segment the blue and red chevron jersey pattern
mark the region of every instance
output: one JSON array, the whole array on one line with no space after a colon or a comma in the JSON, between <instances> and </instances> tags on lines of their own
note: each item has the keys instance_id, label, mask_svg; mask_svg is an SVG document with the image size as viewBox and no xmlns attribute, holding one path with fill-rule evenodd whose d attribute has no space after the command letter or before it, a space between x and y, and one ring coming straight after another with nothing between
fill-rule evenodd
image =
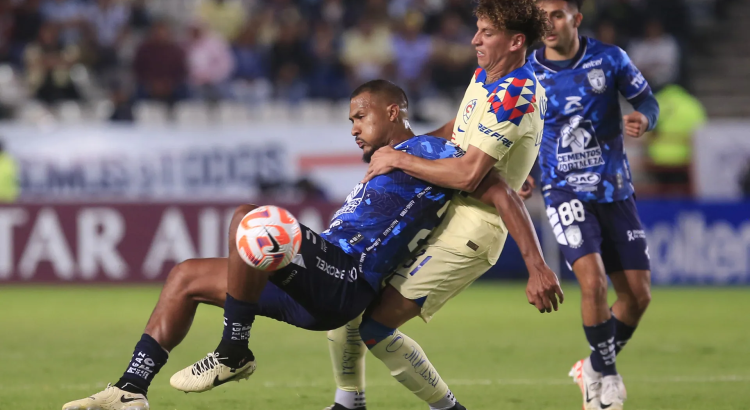
<instances>
[{"instance_id":1,"label":"blue and red chevron jersey pattern","mask_svg":"<svg viewBox=\"0 0 750 410\"><path fill-rule=\"evenodd\" d=\"M533 113L535 111L533 103L536 103L536 92L537 82L533 80L533 72L530 65L528 63L506 76L493 83L483 85L490 93L488 101L490 104L490 112L496 114L498 123L507 121L519 126L525 114ZM483 82L487 79L487 74L485 70L481 68L477 68L475 72L475 82Z\"/></svg>"},{"instance_id":2,"label":"blue and red chevron jersey pattern","mask_svg":"<svg viewBox=\"0 0 750 410\"><path fill-rule=\"evenodd\" d=\"M633 192L629 164L623 148L623 130L619 94L634 103L650 95L650 88L642 75L622 49L585 37L581 37L579 51L569 67L561 67L544 58L545 47L539 49L528 59L533 65L537 78L546 91L548 102L539 161L542 172L542 183L545 196L556 190L572 192L582 201L610 202L627 199Z\"/></svg>"},{"instance_id":3,"label":"blue and red chevron jersey pattern","mask_svg":"<svg viewBox=\"0 0 750 410\"><path fill-rule=\"evenodd\" d=\"M364 184L358 184L346 199L344 205L334 215L328 229L320 234L323 238L358 259L361 273L374 289L379 290L382 280L392 273L398 263L402 262L441 221L453 194L453 190L434 186L397 170L387 174L378 176ZM464 151L444 139L428 136L416 136L393 147L416 156L433 160L461 156Z\"/></svg>"}]
</instances>

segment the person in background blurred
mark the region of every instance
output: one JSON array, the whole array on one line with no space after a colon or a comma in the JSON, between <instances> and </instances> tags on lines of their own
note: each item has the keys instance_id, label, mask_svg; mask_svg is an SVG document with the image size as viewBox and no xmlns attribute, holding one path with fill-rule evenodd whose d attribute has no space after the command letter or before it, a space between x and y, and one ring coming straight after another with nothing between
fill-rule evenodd
<instances>
[{"instance_id":1,"label":"person in background blurred","mask_svg":"<svg viewBox=\"0 0 750 410\"><path fill-rule=\"evenodd\" d=\"M151 16L146 4L146 0L133 0L130 4L129 16L130 16L128 24L130 28L139 32L148 29L151 25Z\"/></svg>"},{"instance_id":2,"label":"person in background blurred","mask_svg":"<svg viewBox=\"0 0 750 410\"><path fill-rule=\"evenodd\" d=\"M203 0L197 10L197 17L206 23L209 29L219 34L225 41L233 41L243 28L248 18L247 12L239 0Z\"/></svg>"},{"instance_id":3,"label":"person in background blurred","mask_svg":"<svg viewBox=\"0 0 750 410\"><path fill-rule=\"evenodd\" d=\"M618 44L626 44L630 39L638 37L643 31L644 12L636 4L635 0L614 0L604 6L597 17L597 20L603 20L610 21L614 26L618 35Z\"/></svg>"},{"instance_id":4,"label":"person in background blurred","mask_svg":"<svg viewBox=\"0 0 750 410\"><path fill-rule=\"evenodd\" d=\"M692 161L692 139L695 132L705 123L707 116L704 108L701 103L681 86L672 84L662 88L655 96L661 108L662 113L656 127L648 140L648 154L650 161L650 173L660 185L659 192L686 195L690 195L691 191L690 178L690 165Z\"/></svg>"},{"instance_id":5,"label":"person in background blurred","mask_svg":"<svg viewBox=\"0 0 750 410\"><path fill-rule=\"evenodd\" d=\"M234 59L228 43L221 37L209 29L205 23L198 21L192 23L189 29L189 38L186 49L187 53L188 76L193 96L197 98L212 101L216 101L229 95L228 81L234 69Z\"/></svg>"},{"instance_id":6,"label":"person in background blurred","mask_svg":"<svg viewBox=\"0 0 750 410\"><path fill-rule=\"evenodd\" d=\"M122 44L124 39L127 34L130 15L130 11L126 5L121 2L114 0L97 0L85 11L84 16L89 28L93 33L95 40L97 60L95 66L99 72L109 69L116 66L118 62L118 49Z\"/></svg>"},{"instance_id":7,"label":"person in background blurred","mask_svg":"<svg viewBox=\"0 0 750 410\"><path fill-rule=\"evenodd\" d=\"M292 103L297 103L308 95L307 85L305 81L311 67L311 62L308 50L303 40L304 24L300 24L296 18L291 18L283 22L280 28L278 37L271 49L269 54L271 78L275 86L276 98Z\"/></svg>"},{"instance_id":8,"label":"person in background blurred","mask_svg":"<svg viewBox=\"0 0 750 410\"><path fill-rule=\"evenodd\" d=\"M40 10L40 0L27 0L17 6L13 12L13 25L10 37L9 59L11 63L20 66L23 64L23 56L26 46L37 39L39 31L43 23L43 17Z\"/></svg>"},{"instance_id":9,"label":"person in background blurred","mask_svg":"<svg viewBox=\"0 0 750 410\"><path fill-rule=\"evenodd\" d=\"M680 73L680 50L677 42L672 35L665 33L663 25L658 19L650 19L646 25L645 38L632 41L628 51L632 61L639 69L654 89L658 90L667 85L676 82Z\"/></svg>"},{"instance_id":10,"label":"person in background blurred","mask_svg":"<svg viewBox=\"0 0 750 410\"><path fill-rule=\"evenodd\" d=\"M54 103L63 100L79 100L81 96L71 77L71 67L77 63L80 55L78 47L74 45L62 45L58 35L59 31L57 26L52 22L43 24L39 32L38 40L27 47L24 53L24 60L26 69L27 83L35 98L48 104Z\"/></svg>"},{"instance_id":11,"label":"person in background blurred","mask_svg":"<svg viewBox=\"0 0 750 410\"><path fill-rule=\"evenodd\" d=\"M4 144L2 140L0 140L0 203L7 203L14 202L18 196L19 192L19 189L17 177L17 165L15 161L4 149Z\"/></svg>"},{"instance_id":12,"label":"person in background blurred","mask_svg":"<svg viewBox=\"0 0 750 410\"><path fill-rule=\"evenodd\" d=\"M428 65L433 49L431 37L421 32L424 25L424 16L420 13L412 11L406 13L401 23L401 31L393 37L393 47L395 59L396 81L406 92L415 109L419 110L419 103L430 81L430 71ZM415 111L414 120L419 121L418 111Z\"/></svg>"},{"instance_id":13,"label":"person in background blurred","mask_svg":"<svg viewBox=\"0 0 750 410\"><path fill-rule=\"evenodd\" d=\"M745 199L750 199L750 164L741 175L740 178L740 187L743 195ZM750 163L750 158L747 158L747 162Z\"/></svg>"},{"instance_id":14,"label":"person in background blurred","mask_svg":"<svg viewBox=\"0 0 750 410\"><path fill-rule=\"evenodd\" d=\"M311 21L323 22L326 24L335 28L339 28L343 25L347 10L342 0L321 0L319 6L313 10L311 17Z\"/></svg>"},{"instance_id":15,"label":"person in background blurred","mask_svg":"<svg viewBox=\"0 0 750 410\"><path fill-rule=\"evenodd\" d=\"M46 0L42 2L41 11L45 21L56 23L60 29L60 38L64 46L78 44L81 39L81 27L84 20L85 6L76 0Z\"/></svg>"},{"instance_id":16,"label":"person in background blurred","mask_svg":"<svg viewBox=\"0 0 750 410\"><path fill-rule=\"evenodd\" d=\"M239 34L232 45L232 51L235 63L235 68L232 78L231 90L233 98L248 104L253 104L268 100L273 88L268 80L268 70L266 64L266 55L263 49L258 45L257 38L258 29L253 23L248 23Z\"/></svg>"},{"instance_id":17,"label":"person in background blurred","mask_svg":"<svg viewBox=\"0 0 750 410\"><path fill-rule=\"evenodd\" d=\"M465 78L469 77L476 65L475 57L476 51L470 44L471 34L462 23L461 18L456 13L445 14L441 22L440 29L435 38L435 43L433 47L432 63L430 65L432 69L432 79L437 89L447 97L453 99L459 99L465 91L466 83Z\"/></svg>"},{"instance_id":18,"label":"person in background blurred","mask_svg":"<svg viewBox=\"0 0 750 410\"><path fill-rule=\"evenodd\" d=\"M14 23L12 10L13 6L10 0L0 0L0 62L5 62L10 60L11 38Z\"/></svg>"},{"instance_id":19,"label":"person in background blurred","mask_svg":"<svg viewBox=\"0 0 750 410\"><path fill-rule=\"evenodd\" d=\"M126 87L120 83L113 83L110 88L110 100L113 105L113 110L108 121L124 123L134 122L134 117L133 110L132 99Z\"/></svg>"},{"instance_id":20,"label":"person in background blurred","mask_svg":"<svg viewBox=\"0 0 750 410\"><path fill-rule=\"evenodd\" d=\"M392 66L394 59L393 43L390 29L386 27L376 27L373 21L367 16L363 16L355 27L348 30L343 34L342 60L347 69L349 81L351 85L365 82L377 78L389 78L392 71Z\"/></svg>"},{"instance_id":21,"label":"person in background blurred","mask_svg":"<svg viewBox=\"0 0 750 410\"><path fill-rule=\"evenodd\" d=\"M313 61L312 68L310 75L310 97L332 100L338 100L344 98L348 95L349 91L345 78L345 70L338 55L338 50L339 46L334 28L330 24L320 23L315 27L310 46Z\"/></svg>"},{"instance_id":22,"label":"person in background blurred","mask_svg":"<svg viewBox=\"0 0 750 410\"><path fill-rule=\"evenodd\" d=\"M184 50L173 40L170 26L166 21L155 22L151 29L149 36L137 49L133 65L134 72L136 79L136 99L150 99L159 100L170 104L187 97L187 64Z\"/></svg>"},{"instance_id":23,"label":"person in background blurred","mask_svg":"<svg viewBox=\"0 0 750 410\"><path fill-rule=\"evenodd\" d=\"M606 44L615 45L622 47L621 48L625 46L619 39L616 27L611 21L605 20L601 20L596 26L595 33L596 31L596 39Z\"/></svg>"}]
</instances>

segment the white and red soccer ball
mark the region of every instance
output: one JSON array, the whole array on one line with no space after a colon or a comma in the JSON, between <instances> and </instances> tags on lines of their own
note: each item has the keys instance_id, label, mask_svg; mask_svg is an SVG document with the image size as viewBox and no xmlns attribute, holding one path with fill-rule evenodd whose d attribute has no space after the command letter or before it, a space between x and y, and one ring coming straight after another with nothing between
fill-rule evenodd
<instances>
[{"instance_id":1,"label":"white and red soccer ball","mask_svg":"<svg viewBox=\"0 0 750 410\"><path fill-rule=\"evenodd\" d=\"M253 210L244 216L237 230L236 237L236 245L240 256L251 267L264 271L275 271L288 265L299 251L301 243L301 231L299 223L290 212L282 208L274 206L263 206Z\"/></svg>"}]
</instances>

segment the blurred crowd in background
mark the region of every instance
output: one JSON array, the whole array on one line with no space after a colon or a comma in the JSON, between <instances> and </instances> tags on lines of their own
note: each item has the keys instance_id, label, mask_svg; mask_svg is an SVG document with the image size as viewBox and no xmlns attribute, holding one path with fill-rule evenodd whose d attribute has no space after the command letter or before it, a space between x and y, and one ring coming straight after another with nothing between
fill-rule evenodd
<instances>
[{"instance_id":1,"label":"blurred crowd in background","mask_svg":"<svg viewBox=\"0 0 750 410\"><path fill-rule=\"evenodd\" d=\"M169 113L174 106L188 102L210 107L230 103L244 111L265 109L272 104L294 105L325 101L341 105L354 87L373 78L388 78L405 88L412 104L412 118L416 121L446 121L453 113L477 62L471 40L476 28L471 0L0 0L0 119L22 119L28 107L50 112L63 107L60 115L73 111L89 110L93 119L129 122L140 119L138 105L159 104ZM674 185L680 193L689 194L690 136L708 117L701 101L693 96L693 81L697 70L690 60L702 56L711 57L715 51L709 39L724 22L732 18L729 11L739 0L590 0L584 2L582 33L624 48L650 83L662 107L661 121L648 147L641 147L646 165L639 167L637 154L634 169L649 168L653 180ZM201 117L188 111L189 122ZM723 97L723 88L714 93ZM445 110L434 110L436 103Z\"/></svg>"},{"instance_id":2,"label":"blurred crowd in background","mask_svg":"<svg viewBox=\"0 0 750 410\"><path fill-rule=\"evenodd\" d=\"M470 43L475 27L470 0L202 0L0 0L0 57L25 84L24 96L50 104L65 100L85 101L103 94L108 95L117 108L111 113L112 120L132 120L131 102L139 100L156 100L170 103L191 98L205 101L232 100L251 104L275 100L296 103L307 98L333 100L345 98L353 87L372 78L389 78L406 88L412 101L438 96L459 97L477 61ZM585 3L583 32L626 49L656 90L672 84L689 85L690 74L684 57L687 50L701 52L694 44L701 28L721 20L729 0L592 0ZM6 82L12 74L5 65L0 75ZM12 115L12 106L5 106L4 115Z\"/></svg>"}]
</instances>

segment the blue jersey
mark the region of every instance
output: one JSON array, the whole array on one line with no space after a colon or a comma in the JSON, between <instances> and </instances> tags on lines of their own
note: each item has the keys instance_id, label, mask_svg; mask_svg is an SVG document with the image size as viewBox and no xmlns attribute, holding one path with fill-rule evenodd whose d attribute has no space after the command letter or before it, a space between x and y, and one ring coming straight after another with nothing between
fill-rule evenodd
<instances>
[{"instance_id":1,"label":"blue jersey","mask_svg":"<svg viewBox=\"0 0 750 410\"><path fill-rule=\"evenodd\" d=\"M544 47L534 52L531 59L537 77L547 93L548 105L540 154L543 190L546 198L554 190L572 191L581 201L611 202L627 199L633 192L629 164L623 148L623 130L619 94L634 104L652 94L643 76L622 49L585 37L581 37L579 51L568 68L559 67L555 63L544 58Z\"/></svg>"},{"instance_id":2,"label":"blue jersey","mask_svg":"<svg viewBox=\"0 0 750 410\"><path fill-rule=\"evenodd\" d=\"M320 235L347 253L359 259L360 271L373 288L380 289L381 281L393 272L398 263L402 262L441 221L453 194L452 190L435 186L397 170L385 175L377 176L365 184L358 184L346 199L345 204L334 214L329 228ZM430 160L459 156L463 154L462 150L446 140L429 136L417 136L401 143L393 148Z\"/></svg>"}]
</instances>

